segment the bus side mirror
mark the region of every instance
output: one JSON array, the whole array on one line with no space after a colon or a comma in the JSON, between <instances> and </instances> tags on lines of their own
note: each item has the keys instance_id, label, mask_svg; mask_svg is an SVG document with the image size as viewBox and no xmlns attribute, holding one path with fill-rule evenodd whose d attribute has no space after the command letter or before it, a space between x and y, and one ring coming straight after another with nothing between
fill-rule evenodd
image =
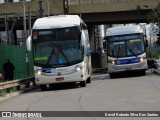
<instances>
[{"instance_id":1,"label":"bus side mirror","mask_svg":"<svg viewBox=\"0 0 160 120\"><path fill-rule=\"evenodd\" d=\"M105 43L107 43L105 39L103 41L103 49L106 54L107 52L107 44Z\"/></svg>"},{"instance_id":2,"label":"bus side mirror","mask_svg":"<svg viewBox=\"0 0 160 120\"><path fill-rule=\"evenodd\" d=\"M91 54L91 52L90 47L87 47L85 51L86 52L86 56L90 56Z\"/></svg>"},{"instance_id":3,"label":"bus side mirror","mask_svg":"<svg viewBox=\"0 0 160 120\"><path fill-rule=\"evenodd\" d=\"M31 51L32 47L32 37L30 35L27 39L26 43L27 51Z\"/></svg>"},{"instance_id":4,"label":"bus side mirror","mask_svg":"<svg viewBox=\"0 0 160 120\"><path fill-rule=\"evenodd\" d=\"M106 42L107 41L103 40L103 49L106 49Z\"/></svg>"},{"instance_id":5,"label":"bus side mirror","mask_svg":"<svg viewBox=\"0 0 160 120\"><path fill-rule=\"evenodd\" d=\"M82 46L84 46L85 39L86 39L84 31L82 30L81 36Z\"/></svg>"},{"instance_id":6,"label":"bus side mirror","mask_svg":"<svg viewBox=\"0 0 160 120\"><path fill-rule=\"evenodd\" d=\"M148 40L145 40L146 46L147 48L148 46Z\"/></svg>"}]
</instances>

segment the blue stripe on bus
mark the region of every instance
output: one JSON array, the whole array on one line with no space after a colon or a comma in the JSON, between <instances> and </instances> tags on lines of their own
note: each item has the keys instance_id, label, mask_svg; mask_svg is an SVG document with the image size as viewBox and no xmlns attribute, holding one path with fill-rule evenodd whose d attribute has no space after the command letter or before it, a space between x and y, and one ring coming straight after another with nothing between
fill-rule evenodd
<instances>
[{"instance_id":1,"label":"blue stripe on bus","mask_svg":"<svg viewBox=\"0 0 160 120\"><path fill-rule=\"evenodd\" d=\"M115 60L115 63L118 65L129 64L136 63L140 62L140 58L138 56L137 58L123 59L119 59Z\"/></svg>"},{"instance_id":2,"label":"blue stripe on bus","mask_svg":"<svg viewBox=\"0 0 160 120\"><path fill-rule=\"evenodd\" d=\"M40 70L55 70L57 68L43 68Z\"/></svg>"}]
</instances>

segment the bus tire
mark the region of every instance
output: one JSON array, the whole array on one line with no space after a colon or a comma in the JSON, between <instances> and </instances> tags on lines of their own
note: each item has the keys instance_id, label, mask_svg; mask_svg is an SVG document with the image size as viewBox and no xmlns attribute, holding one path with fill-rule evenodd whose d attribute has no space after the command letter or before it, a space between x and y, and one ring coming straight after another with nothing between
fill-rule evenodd
<instances>
[{"instance_id":1,"label":"bus tire","mask_svg":"<svg viewBox=\"0 0 160 120\"><path fill-rule=\"evenodd\" d=\"M89 77L86 82L87 83L91 83L91 77Z\"/></svg>"},{"instance_id":2,"label":"bus tire","mask_svg":"<svg viewBox=\"0 0 160 120\"><path fill-rule=\"evenodd\" d=\"M46 91L47 89L47 85L40 85L41 92L42 91Z\"/></svg>"},{"instance_id":3,"label":"bus tire","mask_svg":"<svg viewBox=\"0 0 160 120\"><path fill-rule=\"evenodd\" d=\"M146 74L145 70L142 70L141 73L141 75L145 75Z\"/></svg>"},{"instance_id":4,"label":"bus tire","mask_svg":"<svg viewBox=\"0 0 160 120\"><path fill-rule=\"evenodd\" d=\"M86 81L81 81L80 84L81 87L85 87L86 85Z\"/></svg>"},{"instance_id":5,"label":"bus tire","mask_svg":"<svg viewBox=\"0 0 160 120\"><path fill-rule=\"evenodd\" d=\"M115 74L113 73L109 73L109 75L111 79L114 78L115 78Z\"/></svg>"}]
</instances>

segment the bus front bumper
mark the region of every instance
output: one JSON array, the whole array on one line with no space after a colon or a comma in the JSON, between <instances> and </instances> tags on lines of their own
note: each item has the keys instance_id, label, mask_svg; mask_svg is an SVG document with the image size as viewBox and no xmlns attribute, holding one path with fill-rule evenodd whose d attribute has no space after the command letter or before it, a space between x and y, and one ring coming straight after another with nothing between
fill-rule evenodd
<instances>
[{"instance_id":1,"label":"bus front bumper","mask_svg":"<svg viewBox=\"0 0 160 120\"><path fill-rule=\"evenodd\" d=\"M80 71L73 74L65 75L58 76L46 75L41 75L35 74L35 79L37 80L35 80L37 85L45 85L50 84L63 83L72 82L76 82L85 81L85 77L83 76L82 71Z\"/></svg>"},{"instance_id":2,"label":"bus front bumper","mask_svg":"<svg viewBox=\"0 0 160 120\"><path fill-rule=\"evenodd\" d=\"M110 64L109 67L108 72L111 73L125 72L129 72L132 71L130 72L135 71L143 71L148 69L147 63L146 62L142 62L140 63L134 64L120 65L114 65Z\"/></svg>"}]
</instances>

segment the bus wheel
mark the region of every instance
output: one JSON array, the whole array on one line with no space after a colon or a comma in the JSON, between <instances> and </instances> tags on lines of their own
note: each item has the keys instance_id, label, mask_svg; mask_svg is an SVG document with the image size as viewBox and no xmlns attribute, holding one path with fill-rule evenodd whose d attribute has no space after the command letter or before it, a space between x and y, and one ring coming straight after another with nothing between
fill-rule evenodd
<instances>
[{"instance_id":1,"label":"bus wheel","mask_svg":"<svg viewBox=\"0 0 160 120\"><path fill-rule=\"evenodd\" d=\"M87 83L91 83L91 77L89 77L86 82Z\"/></svg>"},{"instance_id":2,"label":"bus wheel","mask_svg":"<svg viewBox=\"0 0 160 120\"><path fill-rule=\"evenodd\" d=\"M146 74L145 70L142 70L141 73L141 75L145 75Z\"/></svg>"},{"instance_id":3,"label":"bus wheel","mask_svg":"<svg viewBox=\"0 0 160 120\"><path fill-rule=\"evenodd\" d=\"M115 78L115 74L113 73L109 73L110 78Z\"/></svg>"},{"instance_id":4,"label":"bus wheel","mask_svg":"<svg viewBox=\"0 0 160 120\"><path fill-rule=\"evenodd\" d=\"M42 91L46 91L47 89L47 85L40 85L41 92Z\"/></svg>"},{"instance_id":5,"label":"bus wheel","mask_svg":"<svg viewBox=\"0 0 160 120\"><path fill-rule=\"evenodd\" d=\"M81 87L85 87L86 85L86 81L81 81L80 84Z\"/></svg>"}]
</instances>

